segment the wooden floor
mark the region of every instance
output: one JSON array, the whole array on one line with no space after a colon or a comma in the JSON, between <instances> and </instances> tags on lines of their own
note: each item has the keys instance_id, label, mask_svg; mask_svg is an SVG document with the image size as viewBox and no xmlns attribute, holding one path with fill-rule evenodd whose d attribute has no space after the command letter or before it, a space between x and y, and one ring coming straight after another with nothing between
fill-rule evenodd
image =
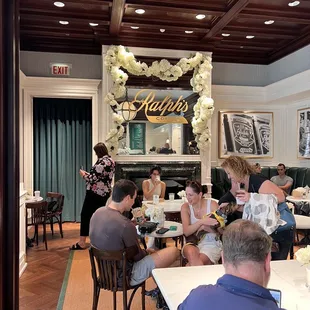
<instances>
[{"instance_id":1,"label":"wooden floor","mask_svg":"<svg viewBox=\"0 0 310 310\"><path fill-rule=\"evenodd\" d=\"M66 268L69 255L69 247L73 244L77 242L79 235L79 224L73 223L63 223L64 237L62 240L57 228L52 239L51 231L48 230L48 251L45 250L44 244L41 239L38 246L35 245L27 250L27 261L28 265L20 280L20 310L55 310L57 306L59 296ZM43 236L40 232L39 236ZM295 247L295 251L299 248Z\"/></svg>"},{"instance_id":2,"label":"wooden floor","mask_svg":"<svg viewBox=\"0 0 310 310\"><path fill-rule=\"evenodd\" d=\"M69 256L69 247L78 241L79 233L79 224L73 223L63 223L64 235L64 239L61 238L57 226L53 227L56 229L53 239L49 228L48 231L48 251L45 250L44 242L43 244L41 235L43 234L39 233L41 239L38 246L35 245L27 250L27 267L20 279L20 310L56 310L58 299L67 265L67 261Z\"/></svg>"}]
</instances>

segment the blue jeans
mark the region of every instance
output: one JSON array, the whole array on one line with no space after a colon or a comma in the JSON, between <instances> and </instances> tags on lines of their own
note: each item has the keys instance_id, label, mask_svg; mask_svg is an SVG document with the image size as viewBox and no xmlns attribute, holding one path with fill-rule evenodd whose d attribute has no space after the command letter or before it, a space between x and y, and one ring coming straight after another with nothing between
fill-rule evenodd
<instances>
[{"instance_id":1,"label":"blue jeans","mask_svg":"<svg viewBox=\"0 0 310 310\"><path fill-rule=\"evenodd\" d=\"M286 203L284 202L278 205L278 211L279 209L281 219L282 219L288 223L284 226L280 226L276 231L271 234L273 241L278 243L279 245L279 252L273 252L272 255L272 260L286 260L291 247L293 245L294 237L294 230L296 225L294 216L289 209Z\"/></svg>"}]
</instances>

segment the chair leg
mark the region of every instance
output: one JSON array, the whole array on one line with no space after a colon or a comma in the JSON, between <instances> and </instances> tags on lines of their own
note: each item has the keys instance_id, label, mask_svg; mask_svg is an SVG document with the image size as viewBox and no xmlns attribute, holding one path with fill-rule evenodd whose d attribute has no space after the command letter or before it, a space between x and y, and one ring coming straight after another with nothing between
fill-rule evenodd
<instances>
[{"instance_id":1,"label":"chair leg","mask_svg":"<svg viewBox=\"0 0 310 310\"><path fill-rule=\"evenodd\" d=\"M117 308L116 293L118 292L114 291L113 292L113 310L116 310Z\"/></svg>"},{"instance_id":2,"label":"chair leg","mask_svg":"<svg viewBox=\"0 0 310 310\"><path fill-rule=\"evenodd\" d=\"M38 226L36 223L35 228L35 233L36 243L38 247Z\"/></svg>"},{"instance_id":3,"label":"chair leg","mask_svg":"<svg viewBox=\"0 0 310 310\"><path fill-rule=\"evenodd\" d=\"M44 221L43 226L43 237L45 244L45 249L48 250L47 241L46 227L46 223Z\"/></svg>"},{"instance_id":4,"label":"chair leg","mask_svg":"<svg viewBox=\"0 0 310 310\"><path fill-rule=\"evenodd\" d=\"M63 238L63 234L62 223L62 214L60 214L59 217L59 228L61 236L61 238Z\"/></svg>"},{"instance_id":5,"label":"chair leg","mask_svg":"<svg viewBox=\"0 0 310 310\"><path fill-rule=\"evenodd\" d=\"M50 226L52 234L52 237L54 235L53 222L53 218L51 215L50 220Z\"/></svg>"},{"instance_id":6,"label":"chair leg","mask_svg":"<svg viewBox=\"0 0 310 310\"><path fill-rule=\"evenodd\" d=\"M123 310L126 310L124 309L128 310L127 303L127 290L123 288Z\"/></svg>"},{"instance_id":7,"label":"chair leg","mask_svg":"<svg viewBox=\"0 0 310 310\"><path fill-rule=\"evenodd\" d=\"M141 288L141 292L142 304L142 310L145 310L145 282L144 282Z\"/></svg>"},{"instance_id":8,"label":"chair leg","mask_svg":"<svg viewBox=\"0 0 310 310\"><path fill-rule=\"evenodd\" d=\"M92 310L97 310L99 298L100 292L100 287L98 287L95 285L94 284L93 295L93 305Z\"/></svg>"}]
</instances>

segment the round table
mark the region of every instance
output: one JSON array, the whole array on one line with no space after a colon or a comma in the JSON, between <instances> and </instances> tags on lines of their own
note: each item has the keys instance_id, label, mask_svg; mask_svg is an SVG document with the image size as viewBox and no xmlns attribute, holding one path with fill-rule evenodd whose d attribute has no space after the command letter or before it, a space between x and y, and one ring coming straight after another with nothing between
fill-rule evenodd
<instances>
[{"instance_id":1,"label":"round table","mask_svg":"<svg viewBox=\"0 0 310 310\"><path fill-rule=\"evenodd\" d=\"M163 234L157 234L156 232L159 228L156 229L156 230L149 234L147 234L145 235L149 237L160 238L170 238L179 237L183 235L183 229L182 224L177 222L171 221L165 221L164 224L164 228L170 228L170 226L176 226L178 230L174 231L170 230Z\"/></svg>"},{"instance_id":2,"label":"round table","mask_svg":"<svg viewBox=\"0 0 310 310\"><path fill-rule=\"evenodd\" d=\"M287 196L286 199L287 200L294 203L303 202L305 202L310 203L310 199L304 198L299 198L292 196Z\"/></svg>"}]
</instances>

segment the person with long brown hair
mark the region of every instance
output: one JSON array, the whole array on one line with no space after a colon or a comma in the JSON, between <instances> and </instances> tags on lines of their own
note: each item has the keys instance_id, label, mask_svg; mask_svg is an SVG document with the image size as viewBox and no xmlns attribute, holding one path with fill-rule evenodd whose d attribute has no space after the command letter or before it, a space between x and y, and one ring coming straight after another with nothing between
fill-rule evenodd
<instances>
[{"instance_id":1,"label":"person with long brown hair","mask_svg":"<svg viewBox=\"0 0 310 310\"><path fill-rule=\"evenodd\" d=\"M271 236L279 245L279 251L272 253L272 257L274 260L281 259L286 259L293 241L294 218L285 202L285 197L281 189L269 180L262 176L255 173L252 165L245 159L239 156L231 156L224 160L221 166L223 167L228 177L231 181L231 190L223 196L219 201L220 208L230 202L236 202L240 206L239 211L243 212L243 205L250 200L251 194L252 193L271 195L276 195L278 206L278 211L286 216L289 221L293 225L290 227L282 227L275 231Z\"/></svg>"},{"instance_id":2,"label":"person with long brown hair","mask_svg":"<svg viewBox=\"0 0 310 310\"><path fill-rule=\"evenodd\" d=\"M197 235L201 231L203 234L197 244L193 243L187 238L186 243L182 250L182 256L188 260L188 266L195 266L216 264L220 258L221 254L221 242L212 227L218 224L217 220L208 216L214 211L218 209L218 204L213 200L204 198L201 184L195 181L187 182L186 191L187 202L182 205L181 210L181 215L184 235L188 237L194 234Z\"/></svg>"},{"instance_id":3,"label":"person with long brown hair","mask_svg":"<svg viewBox=\"0 0 310 310\"><path fill-rule=\"evenodd\" d=\"M89 234L89 226L90 220L94 212L99 208L106 205L106 203L112 191L112 182L115 171L115 164L111 157L109 156L107 148L104 143L98 143L93 147L98 159L91 169L90 172L80 169L79 173L86 182L86 194L81 213L80 236L80 240L69 249L74 250L82 250L86 249L86 239Z\"/></svg>"}]
</instances>

